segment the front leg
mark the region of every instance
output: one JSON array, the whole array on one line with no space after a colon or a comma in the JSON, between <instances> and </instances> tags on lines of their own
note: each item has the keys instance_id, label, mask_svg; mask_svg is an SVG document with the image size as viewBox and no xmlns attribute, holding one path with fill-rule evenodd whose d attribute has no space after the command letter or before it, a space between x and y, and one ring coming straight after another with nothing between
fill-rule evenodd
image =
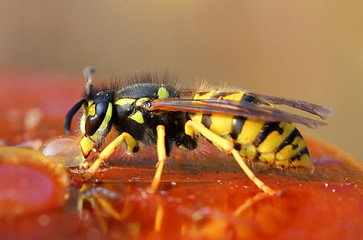
<instances>
[{"instance_id":1,"label":"front leg","mask_svg":"<svg viewBox=\"0 0 363 240\"><path fill-rule=\"evenodd\" d=\"M112 154L119 145L124 141L126 142L127 148L127 152L129 153L136 152L138 149L138 145L135 139L129 134L125 132L124 132L116 138L108 145L105 148L99 155L98 158L90 167L86 172L84 176L87 179L94 175L94 174L97 170L102 162L106 161Z\"/></svg>"}]
</instances>

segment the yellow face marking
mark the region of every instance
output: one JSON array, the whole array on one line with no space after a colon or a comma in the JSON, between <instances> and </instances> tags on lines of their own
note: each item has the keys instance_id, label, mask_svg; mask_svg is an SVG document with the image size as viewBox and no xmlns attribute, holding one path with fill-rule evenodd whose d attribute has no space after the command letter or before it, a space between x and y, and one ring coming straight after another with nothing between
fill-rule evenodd
<instances>
[{"instance_id":1,"label":"yellow face marking","mask_svg":"<svg viewBox=\"0 0 363 240\"><path fill-rule=\"evenodd\" d=\"M84 133L85 135L85 124L87 116L91 113L92 114L94 114L90 116L94 116L95 112L95 106L91 112L90 111L90 106L94 103L92 102L94 101L90 100L88 101L87 102L87 106L83 106L83 113L80 119L80 129L83 135Z\"/></svg>"},{"instance_id":2,"label":"yellow face marking","mask_svg":"<svg viewBox=\"0 0 363 240\"><path fill-rule=\"evenodd\" d=\"M132 115L128 117L135 121L139 123L139 124L143 124L144 123L144 119L142 113L139 111L137 111Z\"/></svg>"},{"instance_id":3,"label":"yellow face marking","mask_svg":"<svg viewBox=\"0 0 363 240\"><path fill-rule=\"evenodd\" d=\"M81 116L80 121L80 129L82 134L85 134L85 124L87 115L85 113Z\"/></svg>"},{"instance_id":4,"label":"yellow face marking","mask_svg":"<svg viewBox=\"0 0 363 240\"><path fill-rule=\"evenodd\" d=\"M244 92L240 92L232 94L231 94L224 97L222 98L226 100L240 101L242 98L244 94Z\"/></svg>"},{"instance_id":5,"label":"yellow face marking","mask_svg":"<svg viewBox=\"0 0 363 240\"><path fill-rule=\"evenodd\" d=\"M280 146L281 144L289 135L295 128L295 126L289 123L288 123L283 122L278 125L283 129L283 131L281 135L276 131L271 132L262 143L258 146L258 150L260 153L264 153L273 152L276 148Z\"/></svg>"},{"instance_id":6,"label":"yellow face marking","mask_svg":"<svg viewBox=\"0 0 363 240\"><path fill-rule=\"evenodd\" d=\"M169 93L166 88L162 87L161 86L158 90L158 95L159 99L164 99L169 97Z\"/></svg>"},{"instance_id":7,"label":"yellow face marking","mask_svg":"<svg viewBox=\"0 0 363 240\"><path fill-rule=\"evenodd\" d=\"M118 100L114 103L117 105L121 105L132 104L135 102L135 99L129 98L122 98Z\"/></svg>"},{"instance_id":8,"label":"yellow face marking","mask_svg":"<svg viewBox=\"0 0 363 240\"><path fill-rule=\"evenodd\" d=\"M263 127L265 123L265 121L261 120L257 120L247 119L244 123L243 127L241 132L236 140L236 143L245 144L250 144L255 140L258 135L260 131Z\"/></svg>"},{"instance_id":9,"label":"yellow face marking","mask_svg":"<svg viewBox=\"0 0 363 240\"><path fill-rule=\"evenodd\" d=\"M233 116L229 115L213 114L211 116L211 121L210 130L217 134L221 136L228 134L232 131L233 123Z\"/></svg>"},{"instance_id":10,"label":"yellow face marking","mask_svg":"<svg viewBox=\"0 0 363 240\"><path fill-rule=\"evenodd\" d=\"M94 116L95 114L95 104L93 104L89 106L88 111L87 111L89 116Z\"/></svg>"},{"instance_id":11,"label":"yellow face marking","mask_svg":"<svg viewBox=\"0 0 363 240\"><path fill-rule=\"evenodd\" d=\"M89 139L89 138L85 136L85 138L84 136L80 142L81 148L84 156L88 156L93 147L94 147L95 143Z\"/></svg>"},{"instance_id":12,"label":"yellow face marking","mask_svg":"<svg viewBox=\"0 0 363 240\"><path fill-rule=\"evenodd\" d=\"M146 98L141 98L136 101L135 105L139 107L143 105L144 103L145 102L149 100L149 98L144 97Z\"/></svg>"}]
</instances>

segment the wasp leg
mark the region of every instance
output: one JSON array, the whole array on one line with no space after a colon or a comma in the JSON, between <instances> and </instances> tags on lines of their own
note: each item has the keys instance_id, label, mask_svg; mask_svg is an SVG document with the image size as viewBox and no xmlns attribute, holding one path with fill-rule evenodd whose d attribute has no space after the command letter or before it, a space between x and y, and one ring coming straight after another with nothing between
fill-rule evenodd
<instances>
[{"instance_id":1,"label":"wasp leg","mask_svg":"<svg viewBox=\"0 0 363 240\"><path fill-rule=\"evenodd\" d=\"M87 161L85 161L79 165L78 168L83 169L87 169L92 165Z\"/></svg>"},{"instance_id":2,"label":"wasp leg","mask_svg":"<svg viewBox=\"0 0 363 240\"><path fill-rule=\"evenodd\" d=\"M274 195L278 193L266 185L259 179L255 175L249 168L243 160L239 153L234 147L233 143L219 136L200 123L194 122L190 120L185 123L185 133L193 137L194 131L196 131L203 135L207 139L214 143L213 144L217 145L221 148L227 152L232 154L239 165L252 182L254 182L257 186L260 189L264 192L270 195Z\"/></svg>"},{"instance_id":3,"label":"wasp leg","mask_svg":"<svg viewBox=\"0 0 363 240\"><path fill-rule=\"evenodd\" d=\"M154 228L155 232L160 232L164 216L164 211L165 211L163 206L160 202L159 200L158 202L157 211L155 217L155 221Z\"/></svg>"},{"instance_id":4,"label":"wasp leg","mask_svg":"<svg viewBox=\"0 0 363 240\"><path fill-rule=\"evenodd\" d=\"M124 132L116 138L108 145L105 148L99 155L97 160L92 164L85 174L85 178L90 178L97 170L101 164L103 162L108 159L118 146L124 141L126 142L127 147L127 151L130 153L137 151L138 147L138 145L135 139L129 134L125 132Z\"/></svg>"},{"instance_id":5,"label":"wasp leg","mask_svg":"<svg viewBox=\"0 0 363 240\"><path fill-rule=\"evenodd\" d=\"M246 210L252 206L252 205L261 200L267 197L269 195L264 192L260 192L262 193L259 193L253 197L249 198L241 205L234 211L233 216L235 216L235 217L240 215Z\"/></svg>"},{"instance_id":6,"label":"wasp leg","mask_svg":"<svg viewBox=\"0 0 363 240\"><path fill-rule=\"evenodd\" d=\"M165 127L162 125L158 125L157 128L157 146L158 160L157 169L152 182L150 192L153 193L156 191L160 182L160 181L162 170L166 160L166 156L165 139Z\"/></svg>"},{"instance_id":7,"label":"wasp leg","mask_svg":"<svg viewBox=\"0 0 363 240\"><path fill-rule=\"evenodd\" d=\"M101 229L103 233L107 233L108 225L105 213L112 217L116 220L121 220L121 215L118 211L112 204L110 200L117 198L120 196L115 192L103 187L92 187L84 184L79 191L79 196L77 204L77 208L81 218L82 218L83 205L85 201L90 203L99 223Z\"/></svg>"}]
</instances>

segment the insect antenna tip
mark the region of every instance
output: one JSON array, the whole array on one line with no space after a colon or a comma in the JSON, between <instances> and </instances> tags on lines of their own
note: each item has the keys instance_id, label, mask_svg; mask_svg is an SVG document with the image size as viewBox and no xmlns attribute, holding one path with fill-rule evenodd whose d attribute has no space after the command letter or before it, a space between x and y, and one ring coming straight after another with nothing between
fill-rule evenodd
<instances>
[{"instance_id":1,"label":"insect antenna tip","mask_svg":"<svg viewBox=\"0 0 363 240\"><path fill-rule=\"evenodd\" d=\"M92 74L95 73L95 69L91 67L86 67L85 69L84 67L83 73L85 77L86 83L86 96L88 96L88 97L92 95L92 90L93 86L92 81Z\"/></svg>"}]
</instances>

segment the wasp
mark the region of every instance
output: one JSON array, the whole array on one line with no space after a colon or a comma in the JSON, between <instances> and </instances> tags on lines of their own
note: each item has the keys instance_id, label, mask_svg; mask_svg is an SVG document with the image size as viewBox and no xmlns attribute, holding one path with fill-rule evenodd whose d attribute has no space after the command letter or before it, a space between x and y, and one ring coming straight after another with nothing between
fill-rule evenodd
<instances>
[{"instance_id":1,"label":"wasp","mask_svg":"<svg viewBox=\"0 0 363 240\"><path fill-rule=\"evenodd\" d=\"M156 170L150 189L154 193L159 185L164 164L174 146L190 151L197 148L198 137L203 137L209 142L228 154L232 155L246 175L265 193L272 195L278 192L262 182L251 170L244 161L260 162L276 168L303 168L313 171L313 166L306 143L294 123L302 124L315 129L327 123L277 109L275 105L283 104L318 116L323 119L332 116L333 112L330 108L303 101L275 97L235 90L231 91L221 90L198 90L178 89L169 84L159 82L146 77L128 85L116 89L108 88L98 90L93 87L92 75L94 71L91 67L84 70L86 81L86 87L85 96L68 112L65 122L65 132L69 134L72 118L79 109L83 106L83 113L80 119L80 129L83 135L80 143L83 154L86 158L94 147L99 148L113 127L120 134L99 153L97 160L92 163L85 173L86 178L91 177L105 160L124 142L128 153L134 153L139 150L138 142L156 145L158 158Z\"/></svg>"}]
</instances>

